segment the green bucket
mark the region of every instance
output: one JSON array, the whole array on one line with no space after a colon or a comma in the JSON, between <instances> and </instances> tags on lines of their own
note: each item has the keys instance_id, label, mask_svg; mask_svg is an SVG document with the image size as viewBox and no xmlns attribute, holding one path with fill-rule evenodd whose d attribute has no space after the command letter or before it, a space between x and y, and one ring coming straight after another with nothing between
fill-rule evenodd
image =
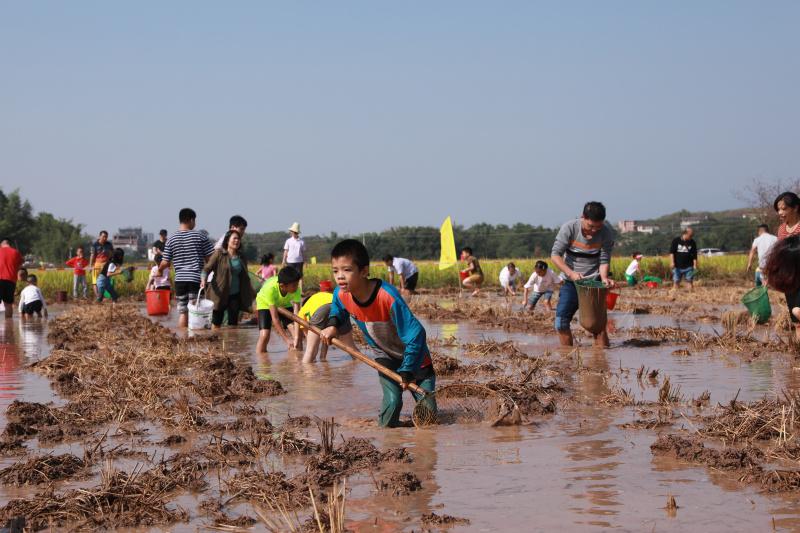
<instances>
[{"instance_id":1,"label":"green bucket","mask_svg":"<svg viewBox=\"0 0 800 533\"><path fill-rule=\"evenodd\" d=\"M742 297L741 301L747 309L750 314L755 317L759 324L767 322L771 316L771 307L766 287L761 286L750 290Z\"/></svg>"},{"instance_id":2,"label":"green bucket","mask_svg":"<svg viewBox=\"0 0 800 533\"><path fill-rule=\"evenodd\" d=\"M643 282L654 282L658 284L662 284L663 282L662 278L648 275L643 277Z\"/></svg>"}]
</instances>

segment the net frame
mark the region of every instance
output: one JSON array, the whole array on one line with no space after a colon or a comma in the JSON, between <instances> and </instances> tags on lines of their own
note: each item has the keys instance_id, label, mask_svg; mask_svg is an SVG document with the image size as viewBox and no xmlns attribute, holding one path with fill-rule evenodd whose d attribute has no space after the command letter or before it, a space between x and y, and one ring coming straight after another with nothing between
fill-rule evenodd
<instances>
[{"instance_id":1,"label":"net frame","mask_svg":"<svg viewBox=\"0 0 800 533\"><path fill-rule=\"evenodd\" d=\"M491 389L479 383L455 383L441 386L435 391L426 395L418 400L412 415L412 421L416 427L428 427L433 425L462 424L486 424L490 426L507 425L512 425L520 423L521 417L517 404L506 394Z\"/></svg>"}]
</instances>

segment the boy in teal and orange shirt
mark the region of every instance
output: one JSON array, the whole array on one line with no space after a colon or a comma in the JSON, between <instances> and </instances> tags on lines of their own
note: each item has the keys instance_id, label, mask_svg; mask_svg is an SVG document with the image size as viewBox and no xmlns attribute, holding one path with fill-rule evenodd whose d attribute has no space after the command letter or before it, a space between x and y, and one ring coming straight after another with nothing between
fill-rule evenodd
<instances>
[{"instance_id":1,"label":"boy in teal and orange shirt","mask_svg":"<svg viewBox=\"0 0 800 533\"><path fill-rule=\"evenodd\" d=\"M402 393L413 382L429 393L435 389L435 375L424 329L394 286L369 277L369 257L366 247L358 240L348 239L337 244L331 252L333 276L337 286L334 291L327 328L322 331L323 342L329 343L338 333L337 329L353 318L363 333L367 342L377 353L374 361L400 374L403 380L401 385L379 373L379 378L383 391L383 398L379 420L382 427L397 427L402 406ZM421 399L418 394L413 394L417 402Z\"/></svg>"}]
</instances>

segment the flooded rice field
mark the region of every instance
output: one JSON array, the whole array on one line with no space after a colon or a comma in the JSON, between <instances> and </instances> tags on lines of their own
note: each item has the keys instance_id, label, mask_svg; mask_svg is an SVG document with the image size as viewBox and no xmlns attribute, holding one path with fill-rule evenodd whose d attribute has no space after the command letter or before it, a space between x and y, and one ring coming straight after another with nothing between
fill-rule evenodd
<instances>
[{"instance_id":1,"label":"flooded rice field","mask_svg":"<svg viewBox=\"0 0 800 533\"><path fill-rule=\"evenodd\" d=\"M639 291L624 292L618 309L610 313L612 348L599 351L581 334L577 348L559 348L548 312L523 313L517 304L492 295L472 300L446 295L420 295L411 303L426 327L437 370L437 384L476 380L513 398L524 415L521 424L508 426L452 425L382 429L375 424L382 394L374 371L333 348L325 361L304 365L274 337L268 355L255 355L257 328L249 326L184 337L153 325L136 304L109 306L52 306L50 321L0 322L0 519L24 516L29 529L123 528L130 531L303 531L336 530L340 521L350 531L525 531L580 530L661 531L800 530L800 445L797 441L800 375L794 347L787 344L780 298L773 296L774 319L762 327L736 317L736 298L745 288L697 289L694 295ZM152 322L174 330L174 315ZM406 395L405 418L409 418L414 402Z\"/></svg>"}]
</instances>

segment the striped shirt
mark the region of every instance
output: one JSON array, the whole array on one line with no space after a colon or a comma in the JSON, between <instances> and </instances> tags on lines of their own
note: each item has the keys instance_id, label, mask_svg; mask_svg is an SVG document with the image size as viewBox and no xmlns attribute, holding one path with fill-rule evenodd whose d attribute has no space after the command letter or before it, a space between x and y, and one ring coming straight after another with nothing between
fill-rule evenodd
<instances>
[{"instance_id":1,"label":"striped shirt","mask_svg":"<svg viewBox=\"0 0 800 533\"><path fill-rule=\"evenodd\" d=\"M167 241L163 253L163 260L171 262L175 272L174 282L200 282L200 275L206 258L212 254L214 250L213 243L202 233L196 230L181 230L172 234Z\"/></svg>"},{"instance_id":2,"label":"striped shirt","mask_svg":"<svg viewBox=\"0 0 800 533\"><path fill-rule=\"evenodd\" d=\"M599 265L604 264L609 264L614 244L615 232L609 223L605 222L603 228L589 240L584 236L581 229L581 219L576 219L566 223L560 228L552 249L551 255L563 257L567 266L578 274L589 277L599 272Z\"/></svg>"}]
</instances>

